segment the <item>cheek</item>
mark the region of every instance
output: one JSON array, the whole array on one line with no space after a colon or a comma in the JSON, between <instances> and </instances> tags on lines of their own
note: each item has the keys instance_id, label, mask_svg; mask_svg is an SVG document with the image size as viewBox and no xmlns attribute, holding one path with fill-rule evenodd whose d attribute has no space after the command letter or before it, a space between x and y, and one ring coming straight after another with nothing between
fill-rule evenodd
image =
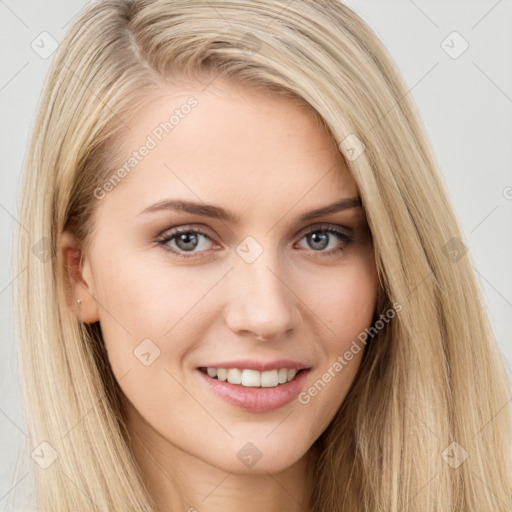
<instances>
[{"instance_id":1,"label":"cheek","mask_svg":"<svg viewBox=\"0 0 512 512\"><path fill-rule=\"evenodd\" d=\"M344 344L348 343L367 327L371 324L375 309L378 289L378 280L373 260L369 259L361 259L355 264L340 268L338 272L329 276L322 280L318 280L316 284L308 282L304 291L304 296L309 297L308 304L324 325L328 326L334 348L343 349Z\"/></svg>"},{"instance_id":2,"label":"cheek","mask_svg":"<svg viewBox=\"0 0 512 512\"><path fill-rule=\"evenodd\" d=\"M212 287L224 273L224 269L201 270L195 267L183 268L165 264L165 259L160 255L155 259L152 254L146 258L137 253L130 255L128 251L111 251L108 259L101 260L106 264L98 266L97 291L101 328L111 366L117 378L121 378L128 372L143 370L145 362L153 361L149 367L154 373L175 367L192 347L200 343L208 323L218 312L216 308L220 301L209 300L212 295ZM151 372L143 371L143 381L150 378Z\"/></svg>"},{"instance_id":3,"label":"cheek","mask_svg":"<svg viewBox=\"0 0 512 512\"><path fill-rule=\"evenodd\" d=\"M191 267L187 269L167 264L165 258L155 249L149 251L147 255L138 253L132 249L113 253L110 264L100 267L98 299L105 309L99 312L106 324L115 321L125 327L127 331L139 335L161 337L183 318L189 315L193 308L207 293L218 278L217 274L202 275L200 271Z\"/></svg>"},{"instance_id":4,"label":"cheek","mask_svg":"<svg viewBox=\"0 0 512 512\"><path fill-rule=\"evenodd\" d=\"M321 347L323 354L321 365L311 374L303 392L299 397L299 402L308 416L318 419L309 425L311 437L319 435L327 426L342 403L352 384L360 364L364 352L365 346L357 337L371 325L375 310L378 288L378 280L372 260L362 261L360 265L348 267L340 271L339 278L327 281L321 290L315 287L316 293L310 299L311 308L321 316L321 321L331 329L323 339Z\"/></svg>"}]
</instances>

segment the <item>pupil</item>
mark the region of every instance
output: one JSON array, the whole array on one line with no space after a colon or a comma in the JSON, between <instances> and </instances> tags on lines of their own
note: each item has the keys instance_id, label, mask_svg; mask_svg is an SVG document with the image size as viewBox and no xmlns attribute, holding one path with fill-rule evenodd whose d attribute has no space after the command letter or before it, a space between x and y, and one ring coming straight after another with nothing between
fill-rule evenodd
<instances>
[{"instance_id":1,"label":"pupil","mask_svg":"<svg viewBox=\"0 0 512 512\"><path fill-rule=\"evenodd\" d=\"M326 233L313 233L310 235L310 241L312 241L312 247L316 249L321 249L325 248L328 244L328 234ZM320 247L314 245L317 243L320 243Z\"/></svg>"},{"instance_id":2,"label":"pupil","mask_svg":"<svg viewBox=\"0 0 512 512\"><path fill-rule=\"evenodd\" d=\"M178 236L176 243L180 249L184 250L188 250L193 249L197 243L197 237L195 234L191 233L183 233ZM185 245L182 244L184 243Z\"/></svg>"}]
</instances>

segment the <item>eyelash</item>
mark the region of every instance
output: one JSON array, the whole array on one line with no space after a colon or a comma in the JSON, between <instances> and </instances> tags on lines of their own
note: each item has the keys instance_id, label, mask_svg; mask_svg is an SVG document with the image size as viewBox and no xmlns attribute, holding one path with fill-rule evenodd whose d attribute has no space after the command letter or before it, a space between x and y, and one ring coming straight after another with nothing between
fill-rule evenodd
<instances>
[{"instance_id":1,"label":"eyelash","mask_svg":"<svg viewBox=\"0 0 512 512\"><path fill-rule=\"evenodd\" d=\"M184 251L177 251L176 249L172 249L166 244L181 234L198 234L202 235L210 240L209 234L199 228L176 228L176 229L164 233L164 234L157 238L156 242L166 250L183 259L192 259L200 256L200 254L207 251L191 252L188 254ZM353 243L353 238L345 233L332 227L323 226L319 227L315 227L306 232L302 233L300 240L313 233L330 233L347 244ZM328 251L319 250L321 251L310 250L317 253L322 257L334 256L335 253L342 252L344 248L335 248Z\"/></svg>"}]
</instances>

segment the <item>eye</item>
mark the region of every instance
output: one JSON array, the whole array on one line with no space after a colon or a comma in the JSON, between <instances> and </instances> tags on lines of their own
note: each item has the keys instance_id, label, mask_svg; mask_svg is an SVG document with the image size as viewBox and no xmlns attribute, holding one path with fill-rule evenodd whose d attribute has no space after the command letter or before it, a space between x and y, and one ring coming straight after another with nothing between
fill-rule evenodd
<instances>
[{"instance_id":1,"label":"eye","mask_svg":"<svg viewBox=\"0 0 512 512\"><path fill-rule=\"evenodd\" d=\"M202 252L208 249L209 241L212 243L208 235L200 229L184 228L178 228L164 234L156 241L167 250L176 254L177 256L185 258L190 257L194 257L195 253Z\"/></svg>"},{"instance_id":2,"label":"eye","mask_svg":"<svg viewBox=\"0 0 512 512\"><path fill-rule=\"evenodd\" d=\"M319 252L323 255L331 255L343 251L344 247L353 241L352 237L340 230L330 227L319 227L306 232L303 236L301 240L304 239L309 246L315 252ZM331 250L323 250L329 247Z\"/></svg>"},{"instance_id":3,"label":"eye","mask_svg":"<svg viewBox=\"0 0 512 512\"><path fill-rule=\"evenodd\" d=\"M197 228L181 227L172 230L165 233L157 239L157 243L165 248L164 249L173 253L182 258L190 258L195 257L199 253L207 251L212 246L220 247L212 242L208 234ZM306 240L312 250L326 256L341 252L345 246L352 242L353 238L342 231L329 226L322 226L308 231L302 235L301 240ZM330 246L329 250L324 250Z\"/></svg>"}]
</instances>

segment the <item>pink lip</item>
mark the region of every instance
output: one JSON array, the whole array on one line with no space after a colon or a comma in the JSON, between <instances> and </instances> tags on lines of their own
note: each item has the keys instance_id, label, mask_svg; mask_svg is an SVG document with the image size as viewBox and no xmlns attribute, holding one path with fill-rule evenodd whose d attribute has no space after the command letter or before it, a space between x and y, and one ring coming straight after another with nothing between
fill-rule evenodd
<instances>
[{"instance_id":1,"label":"pink lip","mask_svg":"<svg viewBox=\"0 0 512 512\"><path fill-rule=\"evenodd\" d=\"M195 370L203 380L216 394L227 402L237 407L249 412L269 412L281 408L294 400L300 392L303 387L310 369L304 369L296 374L294 379L286 383L273 388L251 387L247 387L240 385L235 385L225 381L220 381L205 374L200 369ZM217 366L221 368L237 368L259 369L261 365L257 368L246 364L238 365L229 362L229 366ZM288 364L281 364L284 362L278 360L279 366L266 367L266 369L289 368L294 368Z\"/></svg>"},{"instance_id":2,"label":"pink lip","mask_svg":"<svg viewBox=\"0 0 512 512\"><path fill-rule=\"evenodd\" d=\"M300 370L309 368L308 365L292 360L283 359L281 360L271 361L263 362L265 361L247 360L240 360L224 362L214 364L202 365L202 367L219 368L229 369L232 368L256 370L262 372L276 369L278 370L283 368Z\"/></svg>"}]
</instances>

